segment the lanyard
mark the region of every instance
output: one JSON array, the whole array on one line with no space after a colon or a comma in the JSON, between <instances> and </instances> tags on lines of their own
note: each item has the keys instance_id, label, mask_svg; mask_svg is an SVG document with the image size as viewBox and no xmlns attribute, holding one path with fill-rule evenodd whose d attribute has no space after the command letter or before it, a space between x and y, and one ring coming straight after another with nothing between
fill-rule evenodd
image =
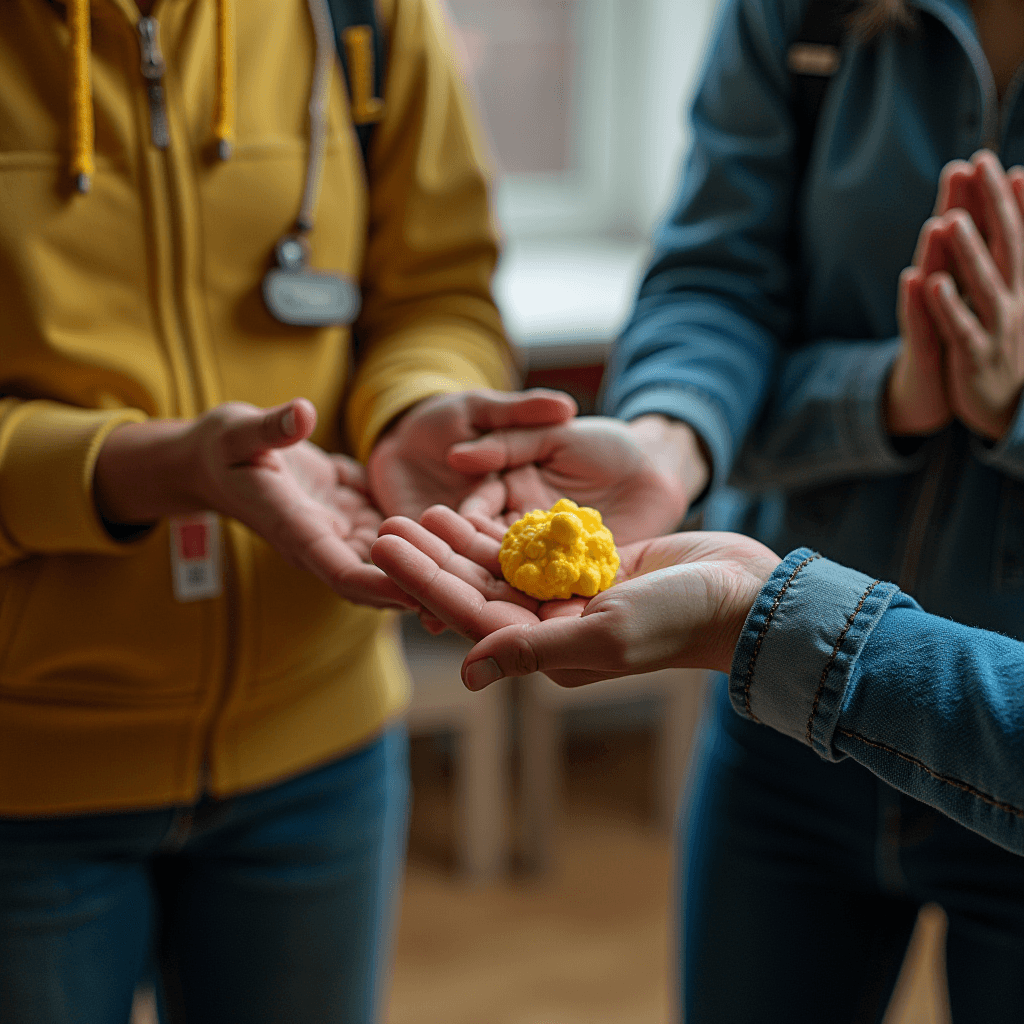
<instances>
[{"instance_id":1,"label":"lanyard","mask_svg":"<svg viewBox=\"0 0 1024 1024\"><path fill-rule=\"evenodd\" d=\"M330 74L335 52L334 32L327 0L307 0L315 35L315 65L309 103L310 135L303 195L294 230L281 237L274 249L275 265L263 278L262 290L266 307L275 318L286 324L304 326L348 325L356 319L362 303L358 283L347 275L309 269L309 238L314 226L314 215L321 186L327 138L327 111Z\"/></svg>"}]
</instances>

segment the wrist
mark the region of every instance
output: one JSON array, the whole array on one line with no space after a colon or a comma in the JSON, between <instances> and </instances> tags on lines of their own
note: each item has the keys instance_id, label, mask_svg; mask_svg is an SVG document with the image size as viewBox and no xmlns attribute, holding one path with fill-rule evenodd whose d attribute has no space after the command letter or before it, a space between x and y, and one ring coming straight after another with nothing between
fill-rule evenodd
<instances>
[{"instance_id":1,"label":"wrist","mask_svg":"<svg viewBox=\"0 0 1024 1024\"><path fill-rule=\"evenodd\" d=\"M93 482L94 499L100 516L108 523L127 525L146 524L170 514L201 509L205 506L193 487L195 461L192 422L183 420L151 420L143 423L122 425L114 429L104 442L96 461Z\"/></svg>"},{"instance_id":2,"label":"wrist","mask_svg":"<svg viewBox=\"0 0 1024 1024\"><path fill-rule=\"evenodd\" d=\"M628 426L640 446L662 472L678 480L686 499L687 506L691 505L705 493L711 481L711 459L705 443L688 423L670 418L662 414L647 414L630 421Z\"/></svg>"}]
</instances>

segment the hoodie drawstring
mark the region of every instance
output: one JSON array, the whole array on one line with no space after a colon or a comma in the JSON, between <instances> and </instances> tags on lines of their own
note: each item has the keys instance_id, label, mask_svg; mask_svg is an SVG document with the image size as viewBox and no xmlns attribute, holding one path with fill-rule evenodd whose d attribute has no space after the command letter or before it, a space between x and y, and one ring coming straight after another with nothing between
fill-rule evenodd
<instances>
[{"instance_id":1,"label":"hoodie drawstring","mask_svg":"<svg viewBox=\"0 0 1024 1024\"><path fill-rule=\"evenodd\" d=\"M235 125L235 88L234 7L234 0L217 0L217 40L216 95L213 130L217 143L218 156L222 161L230 158L234 141Z\"/></svg>"},{"instance_id":2,"label":"hoodie drawstring","mask_svg":"<svg viewBox=\"0 0 1024 1024\"><path fill-rule=\"evenodd\" d=\"M91 88L90 63L90 19L89 0L68 0L67 11L70 51L70 111L71 173L78 191L83 194L89 191L94 170L94 127Z\"/></svg>"},{"instance_id":3,"label":"hoodie drawstring","mask_svg":"<svg viewBox=\"0 0 1024 1024\"><path fill-rule=\"evenodd\" d=\"M70 57L69 79L70 91L70 139L71 149L70 172L79 193L89 192L95 167L94 154L94 126L90 66L90 0L67 0L67 17ZM233 0L216 0L216 88L213 129L219 159L226 160L231 156L235 130L235 69Z\"/></svg>"}]
</instances>

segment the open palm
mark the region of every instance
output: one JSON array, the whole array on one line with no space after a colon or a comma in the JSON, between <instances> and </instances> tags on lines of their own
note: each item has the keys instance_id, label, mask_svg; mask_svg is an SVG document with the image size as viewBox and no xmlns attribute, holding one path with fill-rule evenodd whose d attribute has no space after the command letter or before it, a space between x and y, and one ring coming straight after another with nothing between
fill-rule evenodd
<instances>
[{"instance_id":1,"label":"open palm","mask_svg":"<svg viewBox=\"0 0 1024 1024\"><path fill-rule=\"evenodd\" d=\"M780 559L758 542L735 534L692 532L654 538L621 547L619 582L593 598L536 603L496 577L500 529L478 517L471 521L447 509L431 508L419 524L400 518L386 520L370 556L395 582L445 624L477 643L463 664L463 679L474 690L503 675L522 675L541 670L562 685L571 686L673 666L728 669L742 625L759 590Z\"/></svg>"}]
</instances>

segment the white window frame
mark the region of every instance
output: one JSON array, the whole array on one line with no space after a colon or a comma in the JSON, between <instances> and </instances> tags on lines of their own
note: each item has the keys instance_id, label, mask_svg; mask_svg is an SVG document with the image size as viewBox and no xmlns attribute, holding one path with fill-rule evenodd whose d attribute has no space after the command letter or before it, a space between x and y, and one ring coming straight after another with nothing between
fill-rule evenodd
<instances>
[{"instance_id":1,"label":"white window frame","mask_svg":"<svg viewBox=\"0 0 1024 1024\"><path fill-rule=\"evenodd\" d=\"M510 336L528 369L600 360L628 317L649 252L648 239L671 197L688 139L687 114L718 0L579 0L573 109L573 169L563 174L510 174L498 183L495 206L506 244L493 287Z\"/></svg>"},{"instance_id":2,"label":"white window frame","mask_svg":"<svg viewBox=\"0 0 1024 1024\"><path fill-rule=\"evenodd\" d=\"M646 239L669 197L685 144L686 111L717 0L578 0L572 88L569 92L571 127L569 172L549 174L508 174L499 181L496 196L498 219L510 240L572 236Z\"/></svg>"}]
</instances>

